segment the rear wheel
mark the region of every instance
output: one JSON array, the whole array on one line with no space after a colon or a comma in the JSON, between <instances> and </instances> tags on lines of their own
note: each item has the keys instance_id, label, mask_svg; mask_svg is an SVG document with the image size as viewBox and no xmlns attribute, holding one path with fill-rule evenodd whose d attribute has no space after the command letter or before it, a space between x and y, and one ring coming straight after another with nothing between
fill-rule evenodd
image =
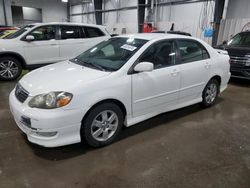
<instances>
[{"instance_id":1,"label":"rear wheel","mask_svg":"<svg viewBox=\"0 0 250 188\"><path fill-rule=\"evenodd\" d=\"M21 74L22 70L22 67L20 63L16 58L12 57L4 57L0 58L0 80L10 81L13 80L17 79Z\"/></svg>"},{"instance_id":2,"label":"rear wheel","mask_svg":"<svg viewBox=\"0 0 250 188\"><path fill-rule=\"evenodd\" d=\"M219 92L219 84L217 80L213 79L211 80L210 80L206 86L203 91L202 97L203 99L202 104L204 107L208 107L213 105L215 102L218 96Z\"/></svg>"},{"instance_id":3,"label":"rear wheel","mask_svg":"<svg viewBox=\"0 0 250 188\"><path fill-rule=\"evenodd\" d=\"M82 140L86 142L88 144L94 147L99 147L107 145L111 143L115 140L119 133L122 127L123 123L123 114L121 109L116 104L112 103L103 103L91 110L83 122L81 133Z\"/></svg>"}]
</instances>

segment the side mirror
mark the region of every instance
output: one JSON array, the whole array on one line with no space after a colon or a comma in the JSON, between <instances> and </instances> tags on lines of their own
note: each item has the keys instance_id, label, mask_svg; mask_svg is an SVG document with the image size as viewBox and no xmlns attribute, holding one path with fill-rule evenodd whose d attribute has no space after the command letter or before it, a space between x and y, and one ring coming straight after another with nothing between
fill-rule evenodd
<instances>
[{"instance_id":1,"label":"side mirror","mask_svg":"<svg viewBox=\"0 0 250 188\"><path fill-rule=\"evenodd\" d=\"M36 39L34 37L33 35L27 35L25 39L27 42L30 42Z\"/></svg>"},{"instance_id":2,"label":"side mirror","mask_svg":"<svg viewBox=\"0 0 250 188\"><path fill-rule=\"evenodd\" d=\"M154 67L153 63L149 62L141 62L134 67L134 71L141 72L148 72L153 71Z\"/></svg>"}]
</instances>

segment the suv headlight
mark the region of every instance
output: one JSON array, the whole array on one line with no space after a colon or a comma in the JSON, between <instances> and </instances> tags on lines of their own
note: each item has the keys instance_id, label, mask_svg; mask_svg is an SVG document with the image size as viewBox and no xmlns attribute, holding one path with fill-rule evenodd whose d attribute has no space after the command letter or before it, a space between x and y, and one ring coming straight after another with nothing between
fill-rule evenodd
<instances>
[{"instance_id":1,"label":"suv headlight","mask_svg":"<svg viewBox=\"0 0 250 188\"><path fill-rule=\"evenodd\" d=\"M28 105L33 108L51 109L62 107L68 104L71 100L73 96L71 93L61 91L59 92L51 92L46 94L42 94L35 96L29 101Z\"/></svg>"}]
</instances>

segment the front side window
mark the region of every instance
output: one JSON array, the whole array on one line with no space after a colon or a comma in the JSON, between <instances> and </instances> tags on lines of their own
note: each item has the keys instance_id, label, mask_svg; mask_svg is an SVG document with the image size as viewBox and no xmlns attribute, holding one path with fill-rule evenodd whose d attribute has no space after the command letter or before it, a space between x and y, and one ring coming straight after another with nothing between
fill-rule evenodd
<instances>
[{"instance_id":1,"label":"front side window","mask_svg":"<svg viewBox=\"0 0 250 188\"><path fill-rule=\"evenodd\" d=\"M61 39L75 39L84 38L84 35L81 27L77 26L63 26L59 27L61 28Z\"/></svg>"},{"instance_id":2,"label":"front side window","mask_svg":"<svg viewBox=\"0 0 250 188\"><path fill-rule=\"evenodd\" d=\"M43 27L39 27L30 32L28 35L32 35L33 36L35 41L38 41L51 40L56 38L56 27L54 26L41 26Z\"/></svg>"},{"instance_id":3,"label":"front side window","mask_svg":"<svg viewBox=\"0 0 250 188\"><path fill-rule=\"evenodd\" d=\"M175 46L173 41L161 41L163 42L158 42L155 44L151 45L139 59L139 62L150 62L154 64L154 69L156 69L170 66L175 64L176 57L176 53Z\"/></svg>"},{"instance_id":4,"label":"front side window","mask_svg":"<svg viewBox=\"0 0 250 188\"><path fill-rule=\"evenodd\" d=\"M209 58L209 55L205 48L199 43L195 41L189 40L179 40L178 45L179 45L179 49L182 63L187 63L191 62L198 61Z\"/></svg>"},{"instance_id":5,"label":"front side window","mask_svg":"<svg viewBox=\"0 0 250 188\"><path fill-rule=\"evenodd\" d=\"M101 30L100 32L100 29L92 27L85 27L85 31L87 35L89 38L98 37L104 36L104 34Z\"/></svg>"},{"instance_id":6,"label":"front side window","mask_svg":"<svg viewBox=\"0 0 250 188\"><path fill-rule=\"evenodd\" d=\"M147 42L147 40L121 37L122 38L112 38L106 41L104 41L93 47L72 60L75 63L80 64L84 66L90 66L88 67L99 69L103 71L115 71L119 69Z\"/></svg>"}]
</instances>

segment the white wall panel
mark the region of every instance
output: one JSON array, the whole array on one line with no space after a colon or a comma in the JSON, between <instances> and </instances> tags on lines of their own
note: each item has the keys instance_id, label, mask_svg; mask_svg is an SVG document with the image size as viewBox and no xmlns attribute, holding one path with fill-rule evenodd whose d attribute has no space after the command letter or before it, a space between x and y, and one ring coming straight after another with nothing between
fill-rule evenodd
<instances>
[{"instance_id":1,"label":"white wall panel","mask_svg":"<svg viewBox=\"0 0 250 188\"><path fill-rule=\"evenodd\" d=\"M126 33L136 33L138 32L137 25L137 11L136 9L134 10L129 10L119 11L119 16L117 20L117 12L107 12L103 14L103 24L107 26L107 30L111 33L121 34L122 32L122 28L124 28L126 29ZM116 31L113 30L116 28Z\"/></svg>"},{"instance_id":2,"label":"white wall panel","mask_svg":"<svg viewBox=\"0 0 250 188\"><path fill-rule=\"evenodd\" d=\"M240 19L246 18L250 18L250 1L248 0L229 0L228 8L226 18L229 19L237 19L242 18Z\"/></svg>"},{"instance_id":3,"label":"white wall panel","mask_svg":"<svg viewBox=\"0 0 250 188\"><path fill-rule=\"evenodd\" d=\"M71 6L71 11L70 9L71 13L71 14L75 14L82 13L82 8L83 10L82 5L74 5L76 6Z\"/></svg>"}]
</instances>

